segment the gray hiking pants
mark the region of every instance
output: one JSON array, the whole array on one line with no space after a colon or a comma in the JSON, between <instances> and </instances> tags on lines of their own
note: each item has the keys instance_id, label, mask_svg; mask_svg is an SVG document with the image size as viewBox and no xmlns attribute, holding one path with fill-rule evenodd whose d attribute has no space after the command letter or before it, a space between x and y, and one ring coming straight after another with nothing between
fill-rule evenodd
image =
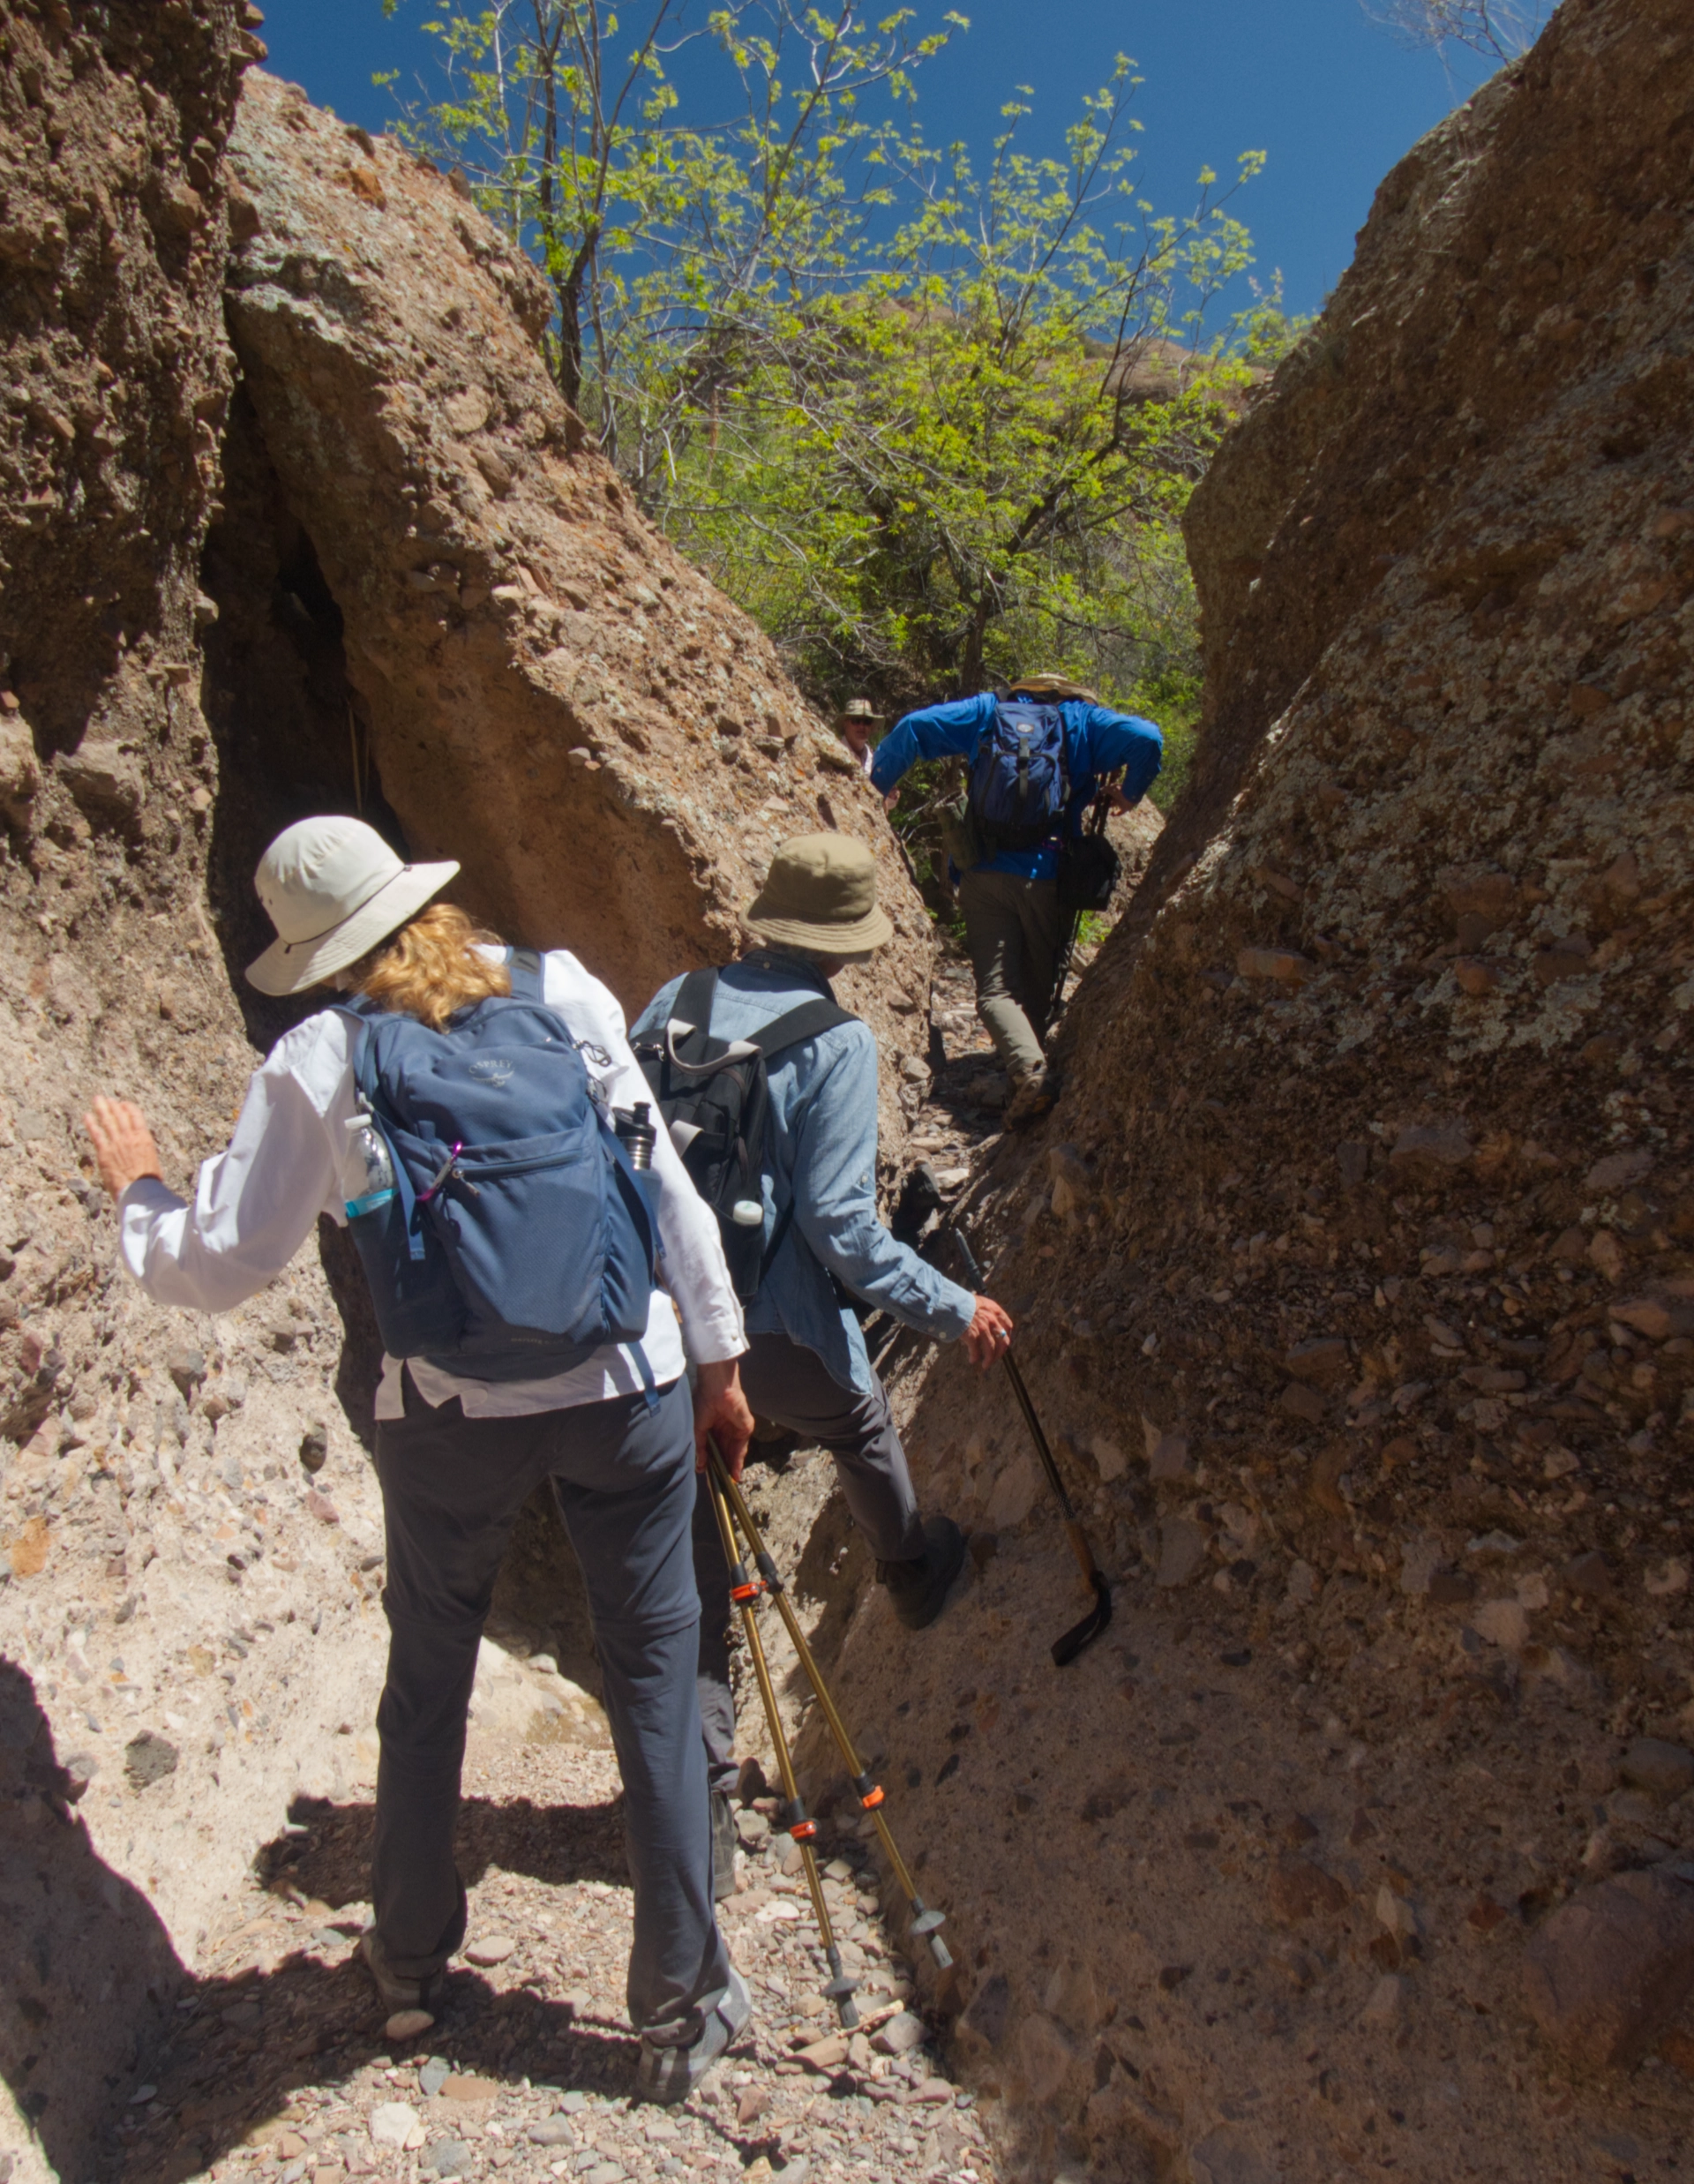
<instances>
[{"instance_id":1,"label":"gray hiking pants","mask_svg":"<svg viewBox=\"0 0 1694 2184\"><path fill-rule=\"evenodd\" d=\"M729 1985L729 1959L713 1911L708 1797L695 1691L700 1610L688 1542L694 1493L692 1409L686 1382L672 1382L652 1411L641 1398L619 1399L525 1417L467 1420L457 1400L431 1410L406 1377L404 1420L379 1423L375 1455L386 1513L390 1655L378 1718L380 1744L372 1880L375 1922L385 1953L397 1973L421 1978L440 1968L464 1940L467 1901L452 1855L468 1711L480 1640L501 1559L521 1507L537 1483L551 1479L588 1591L611 1726L623 1781L627 1852L634 1888L633 1938L627 1978L628 2015L638 2029L688 2023L691 2032Z\"/></svg>"},{"instance_id":2,"label":"gray hiking pants","mask_svg":"<svg viewBox=\"0 0 1694 2184\"><path fill-rule=\"evenodd\" d=\"M851 1514L878 1561L915 1559L926 1550L923 1530L905 1454L880 1379L863 1395L836 1382L814 1351L776 1333L753 1333L740 1365L742 1388L753 1412L830 1451ZM699 1652L699 1702L712 1790L727 1790L736 1782L735 1716L730 1680L729 1633L734 1612L729 1596L729 1578L706 1481L701 1478L693 1525L693 1563L701 1610Z\"/></svg>"},{"instance_id":3,"label":"gray hiking pants","mask_svg":"<svg viewBox=\"0 0 1694 2184\"><path fill-rule=\"evenodd\" d=\"M978 1012L1015 1084L1045 1068L1041 1033L1049 1015L1065 927L1055 881L1032 881L1011 873L972 869L963 876L958 895L976 981Z\"/></svg>"}]
</instances>

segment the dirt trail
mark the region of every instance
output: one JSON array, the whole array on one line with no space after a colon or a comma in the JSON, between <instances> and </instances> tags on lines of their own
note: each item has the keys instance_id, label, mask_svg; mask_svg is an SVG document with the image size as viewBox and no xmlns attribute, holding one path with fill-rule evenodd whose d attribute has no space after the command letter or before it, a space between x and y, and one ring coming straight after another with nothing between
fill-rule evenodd
<instances>
[{"instance_id":1,"label":"dirt trail","mask_svg":"<svg viewBox=\"0 0 1694 2184\"><path fill-rule=\"evenodd\" d=\"M877 1861L852 1823L824 1822L825 1886L849 1969L859 1978L862 2030L850 2040L836 2032L796 1851L770 1825L776 1800L760 1794L741 1809L737 1894L723 1907L726 1938L755 1995L752 2030L686 2107L669 2113L630 2101L637 2045L620 2004L632 1902L622 1853L618 1778L598 1707L552 1674L545 1655L523 1662L527 1639L508 1628L486 1655L466 1775L458 1853L470 1897L469 1938L433 2025L406 2038L388 2035L355 1943L365 1918L371 1806L367 1798L296 1800L288 1831L266 1845L176 2003L181 2029L134 2092L113 2154L134 2184L250 2174L334 2184L349 2174L593 2178L593 2184L684 2176L941 2178L986 2184L999 2175L971 2100L942 2070L930 2027L904 2009L912 1981L881 1916Z\"/></svg>"}]
</instances>

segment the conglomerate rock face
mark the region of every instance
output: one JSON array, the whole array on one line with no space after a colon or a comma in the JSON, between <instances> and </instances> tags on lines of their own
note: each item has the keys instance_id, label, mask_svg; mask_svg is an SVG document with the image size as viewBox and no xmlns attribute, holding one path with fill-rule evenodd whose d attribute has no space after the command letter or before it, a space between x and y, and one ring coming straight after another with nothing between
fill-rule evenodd
<instances>
[{"instance_id":1,"label":"conglomerate rock face","mask_svg":"<svg viewBox=\"0 0 1694 2184\"><path fill-rule=\"evenodd\" d=\"M181 1993L217 2000L244 1870L301 1795L356 1808L370 1791L383 1646L380 1509L364 1452L375 1370L369 1310L343 1242L331 1232L246 1307L216 1318L157 1310L116 1271L115 1227L79 1119L101 1089L140 1100L176 1188L223 1142L256 1055L297 1015L245 989L241 971L268 935L251 891L254 859L275 828L311 809L364 810L409 850L463 859L465 900L517 941L571 945L634 1007L671 972L734 951L735 923L779 837L833 826L871 837L875 802L750 627L620 505L610 470L580 447L539 366L534 281L447 184L390 145L364 146L268 79L254 79L238 166L226 151L257 12L222 0L88 7L0 1L0 1921L8 1946L0 2013L0 2176L89 2178L120 2167L137 2131L219 2152L247 2127L241 2084L125 2113ZM888 959L841 982L883 1039L885 1152L896 1154L926 1032L929 941L914 891L884 842L882 893L902 931ZM521 1647L575 1642L580 1622L558 1599L559 1630L507 1630Z\"/></svg>"},{"instance_id":2,"label":"conglomerate rock face","mask_svg":"<svg viewBox=\"0 0 1694 2184\"><path fill-rule=\"evenodd\" d=\"M900 934L875 976L841 987L884 1039L886 1135L897 1151L901 1054L921 1054L930 946L926 919L873 797L788 681L768 642L637 515L548 379L536 339L550 311L546 284L444 176L390 141L377 143L309 106L296 88L255 75L242 104L234 161L257 221L231 272L230 321L257 425L288 507L310 537L342 623L348 679L386 796L417 853L453 853L467 865L465 897L502 930L578 951L634 1012L678 968L733 953L738 920L780 838L828 829L854 831L877 849L881 894Z\"/></svg>"},{"instance_id":3,"label":"conglomerate rock face","mask_svg":"<svg viewBox=\"0 0 1694 2184\"><path fill-rule=\"evenodd\" d=\"M1086 1604L1008 1390L942 1358L921 1390L911 1437L926 1496L997 1536L976 1593L933 1633L909 1639L873 1601L849 1633L842 1676L885 1707L889 1775L929 1850L925 1889L954 1910L960 2035L1045 2160L1092 2157L1113 2173L1315 2177L1390 2158L1403 2174L1583 2175L1600 2146L1642 2174L1688 2145L1693 1743L1694 1114L1694 23L1672 0L1570 0L1546 36L1390 176L1332 305L1217 459L1188 520L1205 618L1209 722L1196 781L1072 1011L1066 1097L1030 1152L1004 1152L973 1208L1038 1402L1119 1596L1108 1638L1061 1674L1045 1647Z\"/></svg>"}]
</instances>

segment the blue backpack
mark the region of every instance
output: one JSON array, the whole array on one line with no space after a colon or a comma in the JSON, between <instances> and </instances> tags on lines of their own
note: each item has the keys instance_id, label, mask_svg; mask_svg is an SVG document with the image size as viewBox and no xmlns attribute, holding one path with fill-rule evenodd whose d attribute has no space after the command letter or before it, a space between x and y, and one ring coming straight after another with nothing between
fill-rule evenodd
<instances>
[{"instance_id":1,"label":"blue backpack","mask_svg":"<svg viewBox=\"0 0 1694 2184\"><path fill-rule=\"evenodd\" d=\"M355 1069L358 1095L389 1150L396 1187L350 1220L386 1351L398 1358L421 1357L462 1377L495 1381L550 1377L581 1362L604 1343L631 1344L652 1392L641 1341L647 1329L656 1239L648 1203L569 1027L541 1001L540 958L528 949L511 955L512 997L486 999L461 1011L438 1032L412 1017L356 1001L345 1005L364 1027ZM609 1057L589 1046L589 1058L604 1067Z\"/></svg>"},{"instance_id":2,"label":"blue backpack","mask_svg":"<svg viewBox=\"0 0 1694 2184\"><path fill-rule=\"evenodd\" d=\"M1035 850L1053 839L1061 829L1070 796L1062 707L1016 698L998 702L994 724L981 738L971 762L969 798L970 813L981 842L989 852Z\"/></svg>"}]
</instances>

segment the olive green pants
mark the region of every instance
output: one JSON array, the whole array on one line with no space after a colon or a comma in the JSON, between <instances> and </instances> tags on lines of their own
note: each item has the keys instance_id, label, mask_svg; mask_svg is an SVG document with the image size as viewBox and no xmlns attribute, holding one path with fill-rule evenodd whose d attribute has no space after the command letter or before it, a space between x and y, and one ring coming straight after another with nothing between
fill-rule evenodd
<instances>
[{"instance_id":1,"label":"olive green pants","mask_svg":"<svg viewBox=\"0 0 1694 2184\"><path fill-rule=\"evenodd\" d=\"M976 981L978 1012L1016 1086L1045 1067L1040 1035L1048 1017L1064 927L1055 881L1035 881L1006 872L974 869L963 875L958 894Z\"/></svg>"}]
</instances>

